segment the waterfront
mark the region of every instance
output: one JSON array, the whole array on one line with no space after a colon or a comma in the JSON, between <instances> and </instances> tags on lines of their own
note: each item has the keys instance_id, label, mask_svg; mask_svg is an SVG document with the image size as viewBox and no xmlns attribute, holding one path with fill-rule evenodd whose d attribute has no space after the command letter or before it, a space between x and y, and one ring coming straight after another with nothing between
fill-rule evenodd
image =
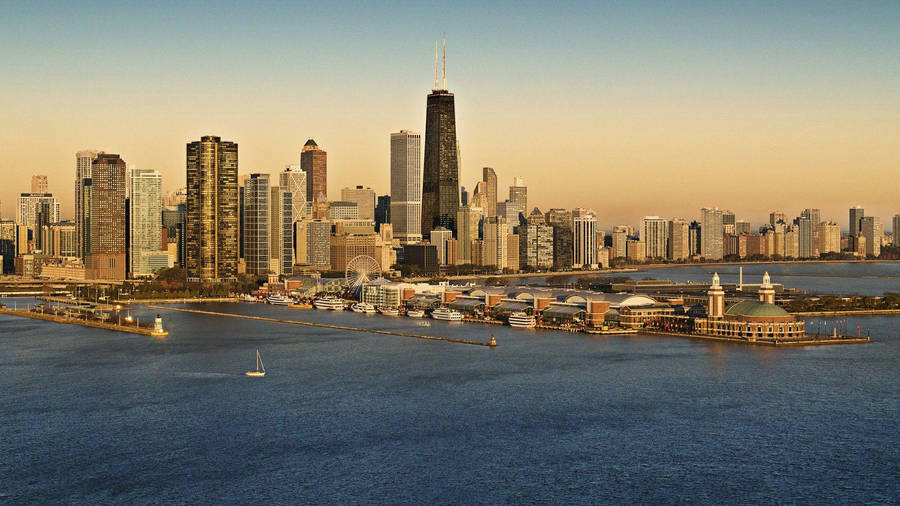
<instances>
[{"instance_id":1,"label":"waterfront","mask_svg":"<svg viewBox=\"0 0 900 506\"><path fill-rule=\"evenodd\" d=\"M661 337L600 337L502 327L393 318L249 304L186 305L206 309L479 339L495 333L500 344L496 349L174 312L163 313L169 338L155 338L0 316L0 388L5 420L2 426L4 502L408 502L413 503L538 502L672 502L683 496L706 502L759 502L790 498L800 502L896 502L900 439L895 428L900 394L900 321L894 317L850 318L850 325L863 324L879 337L873 343L859 346L782 349L737 346ZM270 373L261 381L243 377L259 347ZM141 319L152 316L149 310L136 310Z\"/></svg>"}]
</instances>

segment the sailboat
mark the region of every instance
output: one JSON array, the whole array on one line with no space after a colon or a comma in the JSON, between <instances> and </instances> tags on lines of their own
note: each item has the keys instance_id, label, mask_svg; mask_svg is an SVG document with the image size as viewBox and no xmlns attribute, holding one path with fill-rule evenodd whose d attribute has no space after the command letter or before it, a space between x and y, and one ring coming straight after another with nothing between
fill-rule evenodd
<instances>
[{"instance_id":1,"label":"sailboat","mask_svg":"<svg viewBox=\"0 0 900 506\"><path fill-rule=\"evenodd\" d=\"M247 371L245 374L250 377L265 377L265 368L263 363L258 348L256 351L256 371Z\"/></svg>"}]
</instances>

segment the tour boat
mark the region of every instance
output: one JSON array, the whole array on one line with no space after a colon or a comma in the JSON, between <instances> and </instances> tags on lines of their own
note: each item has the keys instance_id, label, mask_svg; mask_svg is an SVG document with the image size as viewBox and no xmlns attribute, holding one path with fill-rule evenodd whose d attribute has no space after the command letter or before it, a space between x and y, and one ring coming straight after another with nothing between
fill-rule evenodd
<instances>
[{"instance_id":1,"label":"tour boat","mask_svg":"<svg viewBox=\"0 0 900 506\"><path fill-rule=\"evenodd\" d=\"M255 296L248 294L241 294L239 298L240 302L253 302L253 303L257 302L257 298Z\"/></svg>"},{"instance_id":2,"label":"tour boat","mask_svg":"<svg viewBox=\"0 0 900 506\"><path fill-rule=\"evenodd\" d=\"M418 309L409 309L411 310L407 310L407 316L413 318L420 318L424 317L425 313L424 310Z\"/></svg>"},{"instance_id":3,"label":"tour boat","mask_svg":"<svg viewBox=\"0 0 900 506\"><path fill-rule=\"evenodd\" d=\"M343 302L342 300L332 296L328 296L314 300L314 304L317 309L334 310L343 310L344 308Z\"/></svg>"},{"instance_id":4,"label":"tour boat","mask_svg":"<svg viewBox=\"0 0 900 506\"><path fill-rule=\"evenodd\" d=\"M457 311L446 308L439 308L434 310L431 314L432 319L451 321L462 321L462 314Z\"/></svg>"},{"instance_id":5,"label":"tour boat","mask_svg":"<svg viewBox=\"0 0 900 506\"><path fill-rule=\"evenodd\" d=\"M511 327L522 328L531 328L535 327L536 323L536 318L532 315L530 315L524 312L515 312L510 314L508 318L508 322Z\"/></svg>"},{"instance_id":6,"label":"tour boat","mask_svg":"<svg viewBox=\"0 0 900 506\"><path fill-rule=\"evenodd\" d=\"M266 297L266 302L269 304L278 305L282 305L286 306L292 303L292 300L279 294L273 294Z\"/></svg>"},{"instance_id":7,"label":"tour boat","mask_svg":"<svg viewBox=\"0 0 900 506\"><path fill-rule=\"evenodd\" d=\"M263 363L258 348L256 351L256 371L247 371L245 374L250 377L265 377L265 368Z\"/></svg>"},{"instance_id":8,"label":"tour boat","mask_svg":"<svg viewBox=\"0 0 900 506\"><path fill-rule=\"evenodd\" d=\"M379 307L378 310L381 314L388 316L399 316L400 312L397 308L389 307Z\"/></svg>"},{"instance_id":9,"label":"tour boat","mask_svg":"<svg viewBox=\"0 0 900 506\"><path fill-rule=\"evenodd\" d=\"M363 302L359 302L351 305L351 310L358 313L372 314L376 312L375 306L371 304Z\"/></svg>"}]
</instances>

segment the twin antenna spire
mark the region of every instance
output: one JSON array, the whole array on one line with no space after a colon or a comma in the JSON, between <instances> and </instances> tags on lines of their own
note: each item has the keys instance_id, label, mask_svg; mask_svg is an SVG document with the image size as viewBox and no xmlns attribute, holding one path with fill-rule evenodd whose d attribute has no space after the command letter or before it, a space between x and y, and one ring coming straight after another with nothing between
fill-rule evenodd
<instances>
[{"instance_id":1,"label":"twin antenna spire","mask_svg":"<svg viewBox=\"0 0 900 506\"><path fill-rule=\"evenodd\" d=\"M435 60L434 58L435 74L433 91L443 90L447 90L446 67L446 37L444 36L442 40L442 54L443 58L442 65L442 81L443 87L439 87L439 79L438 66L439 62L438 57L438 44L436 40L435 45Z\"/></svg>"}]
</instances>

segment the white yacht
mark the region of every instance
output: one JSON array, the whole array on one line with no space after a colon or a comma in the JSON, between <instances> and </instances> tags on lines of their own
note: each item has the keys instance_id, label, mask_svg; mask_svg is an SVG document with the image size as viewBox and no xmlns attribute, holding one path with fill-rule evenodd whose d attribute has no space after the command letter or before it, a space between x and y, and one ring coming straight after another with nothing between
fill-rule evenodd
<instances>
[{"instance_id":1,"label":"white yacht","mask_svg":"<svg viewBox=\"0 0 900 506\"><path fill-rule=\"evenodd\" d=\"M422 318L426 315L425 314L424 310L418 309L409 309L406 314L408 317L415 318Z\"/></svg>"},{"instance_id":2,"label":"white yacht","mask_svg":"<svg viewBox=\"0 0 900 506\"><path fill-rule=\"evenodd\" d=\"M534 328L536 324L536 318L532 315L530 315L524 312L513 312L508 318L508 322L511 327L522 328Z\"/></svg>"},{"instance_id":3,"label":"white yacht","mask_svg":"<svg viewBox=\"0 0 900 506\"><path fill-rule=\"evenodd\" d=\"M336 297L330 296L321 298L314 300L314 305L317 309L334 310L343 310L344 308L343 301Z\"/></svg>"},{"instance_id":4,"label":"white yacht","mask_svg":"<svg viewBox=\"0 0 900 506\"><path fill-rule=\"evenodd\" d=\"M376 310L375 306L371 304L363 302L359 302L352 305L351 309L353 312L369 314L375 314Z\"/></svg>"},{"instance_id":5,"label":"white yacht","mask_svg":"<svg viewBox=\"0 0 900 506\"><path fill-rule=\"evenodd\" d=\"M398 309L393 307L379 307L378 310L381 314L388 316L395 316L393 317L399 316L400 313Z\"/></svg>"},{"instance_id":6,"label":"white yacht","mask_svg":"<svg viewBox=\"0 0 900 506\"><path fill-rule=\"evenodd\" d=\"M280 294L271 294L266 297L266 303L274 305L282 305L286 306L292 303L291 299Z\"/></svg>"},{"instance_id":7,"label":"white yacht","mask_svg":"<svg viewBox=\"0 0 900 506\"><path fill-rule=\"evenodd\" d=\"M462 321L462 315L460 312L446 308L439 308L434 310L431 314L432 319L451 321Z\"/></svg>"},{"instance_id":8,"label":"white yacht","mask_svg":"<svg viewBox=\"0 0 900 506\"><path fill-rule=\"evenodd\" d=\"M256 297L250 294L241 294L239 298L240 302L249 302L254 303L258 301Z\"/></svg>"}]
</instances>

